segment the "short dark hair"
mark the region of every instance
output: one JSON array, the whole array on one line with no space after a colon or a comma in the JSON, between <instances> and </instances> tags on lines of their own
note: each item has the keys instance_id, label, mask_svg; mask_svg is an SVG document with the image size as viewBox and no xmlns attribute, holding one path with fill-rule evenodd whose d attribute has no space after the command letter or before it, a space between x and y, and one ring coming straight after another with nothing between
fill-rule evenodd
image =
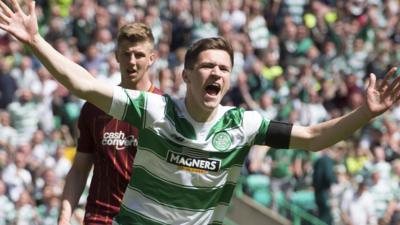
<instances>
[{"instance_id":1,"label":"short dark hair","mask_svg":"<svg viewBox=\"0 0 400 225\"><path fill-rule=\"evenodd\" d=\"M118 32L117 39L117 44L119 45L121 41L126 40L134 42L138 42L147 41L154 45L154 38L151 30L150 27L143 23L135 22L131 23L128 23L121 27Z\"/></svg>"},{"instance_id":2,"label":"short dark hair","mask_svg":"<svg viewBox=\"0 0 400 225\"><path fill-rule=\"evenodd\" d=\"M233 49L229 42L227 42L224 38L220 37L214 37L212 38L207 38L201 39L192 44L187 51L185 55L184 69L193 69L193 67L198 58L199 54L203 51L213 49L221 50L226 51L229 55L231 60L232 68L234 64L234 62Z\"/></svg>"}]
</instances>

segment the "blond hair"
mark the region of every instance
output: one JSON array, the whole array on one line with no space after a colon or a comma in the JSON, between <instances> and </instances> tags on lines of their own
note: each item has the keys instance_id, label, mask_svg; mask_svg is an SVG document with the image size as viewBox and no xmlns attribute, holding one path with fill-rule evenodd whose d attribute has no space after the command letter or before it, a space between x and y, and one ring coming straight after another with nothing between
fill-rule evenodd
<instances>
[{"instance_id":1,"label":"blond hair","mask_svg":"<svg viewBox=\"0 0 400 225\"><path fill-rule=\"evenodd\" d=\"M130 23L126 24L119 29L117 37L117 45L119 45L123 40L127 40L133 42L140 42L147 41L153 45L154 45L154 38L152 33L150 27L145 24L136 22L132 22L134 23Z\"/></svg>"}]
</instances>

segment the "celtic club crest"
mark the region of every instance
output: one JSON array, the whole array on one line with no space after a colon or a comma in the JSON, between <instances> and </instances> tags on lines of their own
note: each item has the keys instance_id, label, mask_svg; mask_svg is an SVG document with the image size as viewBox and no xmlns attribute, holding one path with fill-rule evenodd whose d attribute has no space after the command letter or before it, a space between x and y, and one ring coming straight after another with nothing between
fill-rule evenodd
<instances>
[{"instance_id":1,"label":"celtic club crest","mask_svg":"<svg viewBox=\"0 0 400 225\"><path fill-rule=\"evenodd\" d=\"M220 151L224 151L228 149L231 145L232 143L231 137L226 131L222 131L215 134L212 141L212 146L213 144L214 148Z\"/></svg>"}]
</instances>

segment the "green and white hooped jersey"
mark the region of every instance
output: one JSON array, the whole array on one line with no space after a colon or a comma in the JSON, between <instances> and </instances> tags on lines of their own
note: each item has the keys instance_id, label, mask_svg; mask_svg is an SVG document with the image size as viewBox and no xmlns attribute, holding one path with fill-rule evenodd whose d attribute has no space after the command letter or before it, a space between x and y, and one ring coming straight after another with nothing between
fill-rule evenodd
<instances>
[{"instance_id":1,"label":"green and white hooped jersey","mask_svg":"<svg viewBox=\"0 0 400 225\"><path fill-rule=\"evenodd\" d=\"M189 116L182 100L173 100L167 96L162 96L150 93L128 90L116 87L114 93L110 114L117 118L128 122L140 128L138 148L133 167L132 177L124 195L120 213L115 219L115 224L144 224L148 225L169 224L189 225L222 224L227 209L240 173L242 165L251 145L263 143L270 122L262 118L259 113L231 107L219 106L217 116L213 121L205 123L198 123Z\"/></svg>"}]
</instances>

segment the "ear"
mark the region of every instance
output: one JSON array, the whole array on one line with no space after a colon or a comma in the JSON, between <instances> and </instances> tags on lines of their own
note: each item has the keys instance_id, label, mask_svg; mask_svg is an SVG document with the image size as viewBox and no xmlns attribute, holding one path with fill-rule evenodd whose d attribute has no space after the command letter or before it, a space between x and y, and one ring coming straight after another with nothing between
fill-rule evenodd
<instances>
[{"instance_id":1,"label":"ear","mask_svg":"<svg viewBox=\"0 0 400 225\"><path fill-rule=\"evenodd\" d=\"M149 57L149 67L152 65L157 57L155 53L153 52L152 52Z\"/></svg>"},{"instance_id":2,"label":"ear","mask_svg":"<svg viewBox=\"0 0 400 225\"><path fill-rule=\"evenodd\" d=\"M185 83L188 83L186 84L190 83L190 80L188 75L189 71L188 73L187 69L184 69L182 72L182 77Z\"/></svg>"},{"instance_id":3,"label":"ear","mask_svg":"<svg viewBox=\"0 0 400 225\"><path fill-rule=\"evenodd\" d=\"M118 50L117 48L114 52L115 57L118 63L120 63L119 58Z\"/></svg>"}]
</instances>

